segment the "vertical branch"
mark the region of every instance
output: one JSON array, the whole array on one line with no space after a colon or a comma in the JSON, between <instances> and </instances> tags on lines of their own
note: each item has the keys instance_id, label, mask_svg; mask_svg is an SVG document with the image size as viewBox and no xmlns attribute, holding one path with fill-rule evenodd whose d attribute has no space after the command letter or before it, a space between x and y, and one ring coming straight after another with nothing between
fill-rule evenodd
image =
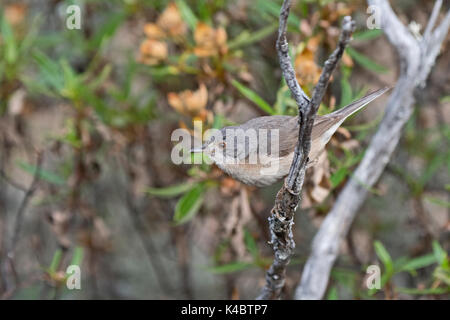
<instances>
[{"instance_id":1,"label":"vertical branch","mask_svg":"<svg viewBox=\"0 0 450 320\"><path fill-rule=\"evenodd\" d=\"M284 0L281 10L278 37L276 45L283 75L299 109L299 134L292 164L288 175L282 187L277 194L274 205L269 218L269 225L271 236L270 244L273 248L275 257L273 262L266 274L266 283L258 299L278 299L285 282L285 271L295 247L292 231L293 217L300 201L300 194L302 189L311 143L311 133L316 113L327 88L331 75L342 55L344 50L350 39L354 29L354 23L350 17L345 17L343 23L343 30L340 37L338 47L325 63L320 79L313 92L313 99L309 100L296 80L295 73L289 55L289 50L286 35L290 4L290 0Z\"/></svg>"},{"instance_id":2,"label":"vertical branch","mask_svg":"<svg viewBox=\"0 0 450 320\"><path fill-rule=\"evenodd\" d=\"M37 188L39 180L39 176L43 158L42 152L38 152L37 155L36 165L36 169L34 173L33 179L30 185L26 190L23 198L19 206L12 229L12 233L9 241L6 245L6 250L2 265L0 266L3 274L4 272L5 278L6 290L8 290L6 293L14 291L18 284L17 274L14 263L14 253L19 237L20 233L23 223L23 217L30 200ZM10 288L7 278L8 278L8 274L13 274L15 279L15 283L14 287Z\"/></svg>"},{"instance_id":3,"label":"vertical branch","mask_svg":"<svg viewBox=\"0 0 450 320\"><path fill-rule=\"evenodd\" d=\"M296 290L295 299L321 299L325 293L331 269L339 253L339 245L346 235L357 213L367 197L369 189L374 185L381 175L390 159L400 139L403 128L413 111L414 93L426 79L434 63L444 38L448 31L450 23L450 10L443 22L428 37L434 41L429 41L424 38L423 42L418 42L400 21L386 0L368 0L369 4L377 6L381 11L381 23L383 31L393 46L397 49L402 67L399 79L395 88L387 103L386 112L377 132L372 139L359 166L338 197L332 209L326 217L313 241L311 254L303 270L301 282ZM434 25L437 14L435 9L429 25ZM440 6L438 1L435 8Z\"/></svg>"}]
</instances>

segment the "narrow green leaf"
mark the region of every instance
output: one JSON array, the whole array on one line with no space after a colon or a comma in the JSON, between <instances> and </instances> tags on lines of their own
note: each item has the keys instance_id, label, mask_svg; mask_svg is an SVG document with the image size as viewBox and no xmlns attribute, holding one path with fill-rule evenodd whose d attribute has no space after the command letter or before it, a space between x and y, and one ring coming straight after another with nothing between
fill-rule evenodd
<instances>
[{"instance_id":1,"label":"narrow green leaf","mask_svg":"<svg viewBox=\"0 0 450 320\"><path fill-rule=\"evenodd\" d=\"M331 175L330 179L332 187L333 188L337 187L346 177L348 175L349 171L346 167L341 167L335 172Z\"/></svg>"},{"instance_id":2,"label":"narrow green leaf","mask_svg":"<svg viewBox=\"0 0 450 320\"><path fill-rule=\"evenodd\" d=\"M448 264L447 254L446 252L435 239L432 244L433 252L434 255L436 259L440 266L445 267L446 264Z\"/></svg>"},{"instance_id":3,"label":"narrow green leaf","mask_svg":"<svg viewBox=\"0 0 450 320\"><path fill-rule=\"evenodd\" d=\"M389 72L387 68L383 66L378 64L366 56L352 48L353 47L347 47L346 52L359 64L363 67L371 71L373 71L377 73L384 73Z\"/></svg>"},{"instance_id":4,"label":"narrow green leaf","mask_svg":"<svg viewBox=\"0 0 450 320\"><path fill-rule=\"evenodd\" d=\"M275 113L271 106L265 101L256 93L252 90L235 80L232 80L232 82L233 86L237 88L242 95L243 95L254 103L264 111L272 115L275 114Z\"/></svg>"},{"instance_id":5,"label":"narrow green leaf","mask_svg":"<svg viewBox=\"0 0 450 320\"><path fill-rule=\"evenodd\" d=\"M5 59L8 64L12 64L16 62L18 54L18 50L16 41L11 27L4 15L2 15L1 20L1 35L3 39L2 44L5 48Z\"/></svg>"},{"instance_id":6,"label":"narrow green leaf","mask_svg":"<svg viewBox=\"0 0 450 320\"><path fill-rule=\"evenodd\" d=\"M183 19L188 25L191 30L195 30L198 20L197 18L190 8L185 2L184 0L176 0L176 3L180 11L180 13Z\"/></svg>"},{"instance_id":7,"label":"narrow green leaf","mask_svg":"<svg viewBox=\"0 0 450 320\"><path fill-rule=\"evenodd\" d=\"M450 292L450 288L432 288L424 289L408 288L404 288L398 287L394 289L396 290L396 291L401 293L413 295L432 295L436 294L436 295L449 293Z\"/></svg>"},{"instance_id":8,"label":"narrow green leaf","mask_svg":"<svg viewBox=\"0 0 450 320\"><path fill-rule=\"evenodd\" d=\"M427 196L423 197L429 202L443 207L450 208L450 202L437 198Z\"/></svg>"},{"instance_id":9,"label":"narrow green leaf","mask_svg":"<svg viewBox=\"0 0 450 320\"><path fill-rule=\"evenodd\" d=\"M430 254L415 258L414 258L410 260L401 266L399 271L412 271L426 267L434 264L438 261L437 260L434 254Z\"/></svg>"},{"instance_id":10,"label":"narrow green leaf","mask_svg":"<svg viewBox=\"0 0 450 320\"><path fill-rule=\"evenodd\" d=\"M254 266L254 264L246 262L234 262L232 263L231 263L219 266L208 268L208 271L215 274L226 274L244 270Z\"/></svg>"},{"instance_id":11,"label":"narrow green leaf","mask_svg":"<svg viewBox=\"0 0 450 320\"><path fill-rule=\"evenodd\" d=\"M54 254L50 265L48 270L50 274L56 272L61 260L62 256L62 251L61 249L57 249Z\"/></svg>"},{"instance_id":12,"label":"narrow green leaf","mask_svg":"<svg viewBox=\"0 0 450 320\"><path fill-rule=\"evenodd\" d=\"M327 300L337 300L339 299L337 287L335 286L334 286L330 288L328 293L327 296Z\"/></svg>"},{"instance_id":13,"label":"narrow green leaf","mask_svg":"<svg viewBox=\"0 0 450 320\"><path fill-rule=\"evenodd\" d=\"M65 184L65 180L63 178L56 174L52 172L42 169L40 169L38 173L39 178L46 181L56 185L60 185L60 186ZM34 175L37 169L36 166L26 163L22 161L18 161L17 164L21 169L27 172L32 175Z\"/></svg>"},{"instance_id":14,"label":"narrow green leaf","mask_svg":"<svg viewBox=\"0 0 450 320\"><path fill-rule=\"evenodd\" d=\"M181 198L178 202L175 208L174 221L178 224L182 224L187 222L193 218L196 214L200 208L203 202L203 196L205 189L204 184L199 184L194 187Z\"/></svg>"},{"instance_id":15,"label":"narrow green leaf","mask_svg":"<svg viewBox=\"0 0 450 320\"><path fill-rule=\"evenodd\" d=\"M255 241L251 234L246 229L244 232L244 239L246 246L247 249L251 254L255 261L259 258L259 253L256 242Z\"/></svg>"},{"instance_id":16,"label":"narrow green leaf","mask_svg":"<svg viewBox=\"0 0 450 320\"><path fill-rule=\"evenodd\" d=\"M192 183L184 183L176 185L175 185L163 188L149 188L145 191L151 195L159 197L175 197L188 191L193 188L194 184Z\"/></svg>"},{"instance_id":17,"label":"narrow green leaf","mask_svg":"<svg viewBox=\"0 0 450 320\"><path fill-rule=\"evenodd\" d=\"M257 31L252 32L245 30L234 39L229 42L228 46L230 50L249 45L256 42L260 41L270 35L278 28L278 24L272 24Z\"/></svg>"},{"instance_id":18,"label":"narrow green leaf","mask_svg":"<svg viewBox=\"0 0 450 320\"><path fill-rule=\"evenodd\" d=\"M97 32L92 37L88 44L89 48L93 50L98 50L102 46L104 46L107 42L114 34L119 27L126 16L123 12L120 12L109 15L107 20L103 23L101 25Z\"/></svg>"},{"instance_id":19,"label":"narrow green leaf","mask_svg":"<svg viewBox=\"0 0 450 320\"><path fill-rule=\"evenodd\" d=\"M388 275L392 275L394 271L392 258L391 257L386 249L380 241L375 241L374 243L375 251L378 257L385 267L387 276Z\"/></svg>"},{"instance_id":20,"label":"narrow green leaf","mask_svg":"<svg viewBox=\"0 0 450 320\"><path fill-rule=\"evenodd\" d=\"M81 265L83 258L83 248L79 246L76 246L73 253L71 263L71 265L74 265L81 266Z\"/></svg>"},{"instance_id":21,"label":"narrow green leaf","mask_svg":"<svg viewBox=\"0 0 450 320\"><path fill-rule=\"evenodd\" d=\"M443 97L440 99L441 104L442 103L450 102L450 95L448 95Z\"/></svg>"},{"instance_id":22,"label":"narrow green leaf","mask_svg":"<svg viewBox=\"0 0 450 320\"><path fill-rule=\"evenodd\" d=\"M353 94L351 86L347 78L342 78L341 81L341 96L340 107L343 107L351 103Z\"/></svg>"},{"instance_id":23,"label":"narrow green leaf","mask_svg":"<svg viewBox=\"0 0 450 320\"><path fill-rule=\"evenodd\" d=\"M382 35L383 31L380 29L374 29L370 30L371 29L367 30L356 32L353 34L353 38L356 40L358 40L365 41L374 39Z\"/></svg>"}]
</instances>

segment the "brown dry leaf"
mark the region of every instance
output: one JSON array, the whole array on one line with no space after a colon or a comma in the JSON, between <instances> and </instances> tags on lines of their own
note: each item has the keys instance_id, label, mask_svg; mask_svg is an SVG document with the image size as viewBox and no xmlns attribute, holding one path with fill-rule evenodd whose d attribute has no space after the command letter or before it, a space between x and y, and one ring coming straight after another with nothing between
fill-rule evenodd
<instances>
[{"instance_id":1,"label":"brown dry leaf","mask_svg":"<svg viewBox=\"0 0 450 320\"><path fill-rule=\"evenodd\" d=\"M224 28L215 29L204 23L200 22L197 25L194 35L194 39L196 43L194 50L195 55L202 57L208 57L221 54L226 54L228 50L227 43L227 34Z\"/></svg>"},{"instance_id":2,"label":"brown dry leaf","mask_svg":"<svg viewBox=\"0 0 450 320\"><path fill-rule=\"evenodd\" d=\"M13 26L15 26L19 24L24 20L27 10L27 6L24 4L11 4L7 6L6 6L4 10L4 15L9 24Z\"/></svg>"},{"instance_id":3,"label":"brown dry leaf","mask_svg":"<svg viewBox=\"0 0 450 320\"><path fill-rule=\"evenodd\" d=\"M345 66L349 67L353 67L354 65L353 59L345 52L344 53L342 57L342 62Z\"/></svg>"},{"instance_id":4,"label":"brown dry leaf","mask_svg":"<svg viewBox=\"0 0 450 320\"><path fill-rule=\"evenodd\" d=\"M48 216L48 220L59 244L61 246L65 248L69 248L71 246L72 242L68 234L69 224L71 217L68 212L58 211L54 211Z\"/></svg>"},{"instance_id":5,"label":"brown dry leaf","mask_svg":"<svg viewBox=\"0 0 450 320\"><path fill-rule=\"evenodd\" d=\"M244 228L248 222L252 220L252 215L249 202L248 201L248 193L245 187L241 187L239 196L234 197L231 204L230 213L227 218L224 224L225 237L230 237L230 242L232 247L241 261L247 258L249 258L244 239Z\"/></svg>"},{"instance_id":6,"label":"brown dry leaf","mask_svg":"<svg viewBox=\"0 0 450 320\"><path fill-rule=\"evenodd\" d=\"M147 39L141 44L140 49L140 55L141 53L140 60L141 62L150 65L156 65L160 63L166 59L168 55L168 48L166 43L158 40Z\"/></svg>"},{"instance_id":7,"label":"brown dry leaf","mask_svg":"<svg viewBox=\"0 0 450 320\"><path fill-rule=\"evenodd\" d=\"M10 114L14 116L20 115L24 113L25 108L26 92L23 88L19 88L21 89L16 90L11 96L8 102L8 107L7 109Z\"/></svg>"},{"instance_id":8,"label":"brown dry leaf","mask_svg":"<svg viewBox=\"0 0 450 320\"><path fill-rule=\"evenodd\" d=\"M309 39L303 51L296 55L294 63L297 79L301 85L311 84L315 84L319 80L321 69L314 61L315 54L317 50L320 43L320 37L316 36Z\"/></svg>"},{"instance_id":9,"label":"brown dry leaf","mask_svg":"<svg viewBox=\"0 0 450 320\"><path fill-rule=\"evenodd\" d=\"M183 20L176 4L172 2L167 7L160 16L157 21L157 25L165 31L169 35L175 37L184 35L187 31L187 26Z\"/></svg>"},{"instance_id":10,"label":"brown dry leaf","mask_svg":"<svg viewBox=\"0 0 450 320\"><path fill-rule=\"evenodd\" d=\"M308 37L312 35L312 30L311 26L306 19L302 19L300 23L300 30L304 35Z\"/></svg>"},{"instance_id":11,"label":"brown dry leaf","mask_svg":"<svg viewBox=\"0 0 450 320\"><path fill-rule=\"evenodd\" d=\"M350 139L351 138L351 134L349 130L343 127L339 127L337 130L337 134L338 133L342 135L347 139Z\"/></svg>"},{"instance_id":12,"label":"brown dry leaf","mask_svg":"<svg viewBox=\"0 0 450 320\"><path fill-rule=\"evenodd\" d=\"M111 232L104 221L104 220L99 217L95 217L94 220L94 229L92 233L92 245L94 248L106 250L110 249L112 245L111 240Z\"/></svg>"},{"instance_id":13,"label":"brown dry leaf","mask_svg":"<svg viewBox=\"0 0 450 320\"><path fill-rule=\"evenodd\" d=\"M171 107L183 114L193 117L199 116L205 108L207 104L208 96L208 92L206 86L202 83L197 91L186 90L180 93L176 93L172 92L168 93L168 101Z\"/></svg>"},{"instance_id":14,"label":"brown dry leaf","mask_svg":"<svg viewBox=\"0 0 450 320\"><path fill-rule=\"evenodd\" d=\"M237 181L230 177L226 176L221 180L220 187L220 189L221 193L225 195L230 196L238 191L241 187L241 186L240 182Z\"/></svg>"},{"instance_id":15,"label":"brown dry leaf","mask_svg":"<svg viewBox=\"0 0 450 320\"><path fill-rule=\"evenodd\" d=\"M350 139L341 143L340 142L340 147L346 150L350 150L357 149L360 145L359 141L355 139Z\"/></svg>"},{"instance_id":16,"label":"brown dry leaf","mask_svg":"<svg viewBox=\"0 0 450 320\"><path fill-rule=\"evenodd\" d=\"M164 31L156 24L154 23L146 23L144 27L144 31L145 35L150 39L159 40L163 39L165 35Z\"/></svg>"},{"instance_id":17,"label":"brown dry leaf","mask_svg":"<svg viewBox=\"0 0 450 320\"><path fill-rule=\"evenodd\" d=\"M318 158L316 163L307 173L309 177L308 182L304 189L302 204L302 208L307 208L319 203L323 202L329 194L331 189L330 176L330 166L328 158L326 152L322 152Z\"/></svg>"},{"instance_id":18,"label":"brown dry leaf","mask_svg":"<svg viewBox=\"0 0 450 320\"><path fill-rule=\"evenodd\" d=\"M353 9L346 4L344 3L338 2L340 3L330 3L324 8L323 13L322 19L323 19L332 23L339 19L340 17L344 16L349 15L352 13Z\"/></svg>"},{"instance_id":19,"label":"brown dry leaf","mask_svg":"<svg viewBox=\"0 0 450 320\"><path fill-rule=\"evenodd\" d=\"M297 55L295 59L295 68L297 79L301 85L311 84L315 84L319 79L321 71L321 68L316 64L314 60L314 55L310 51L306 49L302 53Z\"/></svg>"}]
</instances>

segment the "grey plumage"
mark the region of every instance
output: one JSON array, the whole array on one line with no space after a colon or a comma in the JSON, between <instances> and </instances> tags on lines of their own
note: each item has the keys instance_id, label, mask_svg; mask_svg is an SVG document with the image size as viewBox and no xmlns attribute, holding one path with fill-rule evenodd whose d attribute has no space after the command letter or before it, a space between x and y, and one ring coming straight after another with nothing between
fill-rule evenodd
<instances>
[{"instance_id":1,"label":"grey plumage","mask_svg":"<svg viewBox=\"0 0 450 320\"><path fill-rule=\"evenodd\" d=\"M223 153L237 160L237 163L225 163L222 161L218 161L214 150L221 141L210 141L205 144L204 150L216 163L219 167L234 178L249 185L264 186L269 185L273 183L287 175L291 164L295 147L297 143L299 130L298 117L276 115L274 116L265 116L252 119L243 124L238 126L226 127L221 129L223 141L227 141L227 135L234 134L238 129L242 129L245 133L248 129L254 129L257 133L261 129L268 129L269 135L265 141L270 141L270 130L274 129L278 129L279 138L278 141L278 154L273 156L269 153L264 161L258 158L258 163L252 163L248 160L250 155L258 154L261 141L259 135L256 143L250 143L248 139L237 143L223 147ZM332 136L341 124L350 116L386 92L390 88L382 88L344 107L324 116L316 116L311 135L311 149L309 155L310 161L308 166L312 165ZM276 164L277 169L263 174L261 169L266 169ZM238 154L237 149L241 149L242 152ZM269 145L269 150L272 149Z\"/></svg>"}]
</instances>

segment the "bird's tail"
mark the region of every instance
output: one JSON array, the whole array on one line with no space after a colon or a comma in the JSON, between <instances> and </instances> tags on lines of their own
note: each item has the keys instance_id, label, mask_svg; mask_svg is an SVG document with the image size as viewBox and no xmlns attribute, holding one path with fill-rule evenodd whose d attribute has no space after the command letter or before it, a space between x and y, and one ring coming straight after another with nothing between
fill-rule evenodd
<instances>
[{"instance_id":1,"label":"bird's tail","mask_svg":"<svg viewBox=\"0 0 450 320\"><path fill-rule=\"evenodd\" d=\"M380 96L390 89L390 87L385 87L383 88L375 91L354 102L327 115L333 118L344 119L355 113Z\"/></svg>"}]
</instances>

